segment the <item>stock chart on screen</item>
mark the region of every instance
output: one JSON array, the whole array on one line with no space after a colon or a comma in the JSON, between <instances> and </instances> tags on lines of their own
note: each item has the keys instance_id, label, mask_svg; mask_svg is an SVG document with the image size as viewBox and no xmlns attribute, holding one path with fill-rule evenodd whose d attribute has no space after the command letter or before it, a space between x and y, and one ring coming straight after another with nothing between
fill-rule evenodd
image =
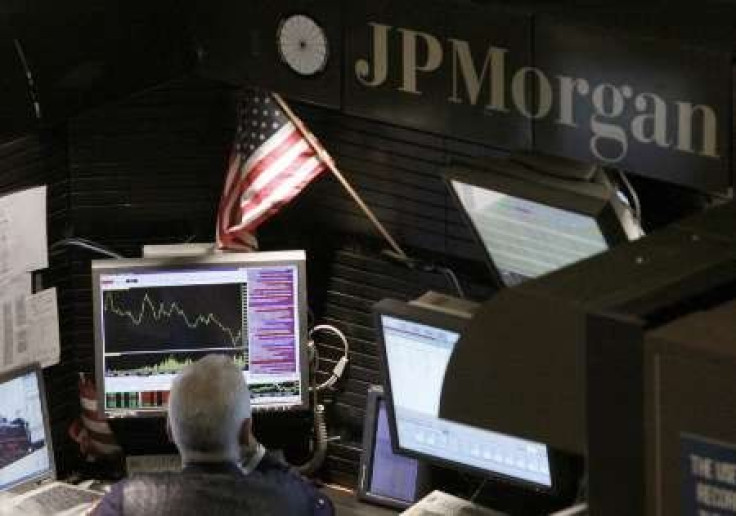
<instances>
[{"instance_id":1,"label":"stock chart on screen","mask_svg":"<svg viewBox=\"0 0 736 516\"><path fill-rule=\"evenodd\" d=\"M299 268L295 265L228 266L137 267L102 271L96 276L98 284L98 346L102 348L102 362L104 370L104 402L106 414L111 415L162 411L166 404L171 381L186 366L207 354L214 353L230 356L242 370L249 384L254 409L295 406L302 403L303 375L300 360L300 326L302 314L298 289Z\"/></svg>"}]
</instances>

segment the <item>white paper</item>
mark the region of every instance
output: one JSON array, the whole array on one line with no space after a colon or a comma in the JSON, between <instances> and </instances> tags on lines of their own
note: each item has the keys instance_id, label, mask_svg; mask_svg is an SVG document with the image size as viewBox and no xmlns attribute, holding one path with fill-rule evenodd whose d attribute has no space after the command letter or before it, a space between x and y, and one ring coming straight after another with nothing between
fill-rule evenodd
<instances>
[{"instance_id":1,"label":"white paper","mask_svg":"<svg viewBox=\"0 0 736 516\"><path fill-rule=\"evenodd\" d=\"M438 490L435 490L423 498L413 506L401 513L401 516L413 516L432 515L455 516L505 516L505 514L473 503Z\"/></svg>"},{"instance_id":2,"label":"white paper","mask_svg":"<svg viewBox=\"0 0 736 516\"><path fill-rule=\"evenodd\" d=\"M21 273L46 268L48 264L47 233L46 218L46 186L40 186L0 197L0 278L6 279Z\"/></svg>"},{"instance_id":3,"label":"white paper","mask_svg":"<svg viewBox=\"0 0 736 516\"><path fill-rule=\"evenodd\" d=\"M17 355L17 319L20 318L23 325L27 325L26 316L26 300L31 294L31 273L25 273L11 278L7 278L1 282L0 293L0 369L5 370L21 364L24 358Z\"/></svg>"},{"instance_id":4,"label":"white paper","mask_svg":"<svg viewBox=\"0 0 736 516\"><path fill-rule=\"evenodd\" d=\"M0 370L7 370L34 362L39 362L43 368L58 363L60 356L60 342L57 295L55 287L33 294L20 296L22 280L18 280L15 295L9 296L3 295L0 299L0 349L1 355ZM27 289L30 291L30 282Z\"/></svg>"},{"instance_id":5,"label":"white paper","mask_svg":"<svg viewBox=\"0 0 736 516\"><path fill-rule=\"evenodd\" d=\"M55 288L50 288L27 297L28 347L32 357L32 361L39 362L43 368L58 363L60 358L60 341L58 312L57 293Z\"/></svg>"}]
</instances>

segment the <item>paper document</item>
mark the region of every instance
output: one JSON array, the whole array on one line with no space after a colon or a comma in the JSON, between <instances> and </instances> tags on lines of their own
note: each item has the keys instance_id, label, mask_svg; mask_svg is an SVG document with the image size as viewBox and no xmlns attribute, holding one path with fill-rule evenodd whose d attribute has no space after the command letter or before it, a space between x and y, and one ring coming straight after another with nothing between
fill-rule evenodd
<instances>
[{"instance_id":1,"label":"paper document","mask_svg":"<svg viewBox=\"0 0 736 516\"><path fill-rule=\"evenodd\" d=\"M401 513L402 516L507 516L505 513L499 512L438 490L435 490L423 498L413 506Z\"/></svg>"},{"instance_id":2,"label":"paper document","mask_svg":"<svg viewBox=\"0 0 736 516\"><path fill-rule=\"evenodd\" d=\"M17 286L16 294L10 296L3 294L0 300L0 372L34 362L39 362L43 368L58 363L60 356L60 339L58 317L58 306L56 289L52 288L33 294L20 295L21 287ZM27 290L30 291L30 279Z\"/></svg>"},{"instance_id":3,"label":"paper document","mask_svg":"<svg viewBox=\"0 0 736 516\"><path fill-rule=\"evenodd\" d=\"M6 195L0 198L0 278L5 279L21 273L46 268L48 263L46 212L46 186L41 186Z\"/></svg>"}]
</instances>

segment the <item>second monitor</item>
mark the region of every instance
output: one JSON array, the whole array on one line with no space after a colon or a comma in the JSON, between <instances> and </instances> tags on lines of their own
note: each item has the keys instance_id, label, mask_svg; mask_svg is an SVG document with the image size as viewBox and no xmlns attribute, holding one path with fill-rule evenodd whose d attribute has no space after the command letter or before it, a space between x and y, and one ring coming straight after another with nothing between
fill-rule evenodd
<instances>
[{"instance_id":1,"label":"second monitor","mask_svg":"<svg viewBox=\"0 0 736 516\"><path fill-rule=\"evenodd\" d=\"M379 337L379 351L382 362L388 412L393 444L397 452L433 462L483 474L543 493L552 493L560 491L558 463L544 444L451 421L440 417L440 403L446 368L461 333L467 322L464 318L391 299L385 299L374 306ZM478 396L482 393L468 393L468 396Z\"/></svg>"},{"instance_id":2,"label":"second monitor","mask_svg":"<svg viewBox=\"0 0 736 516\"><path fill-rule=\"evenodd\" d=\"M251 391L251 402L254 411L274 409L306 409L308 405L308 366L306 354L307 322L305 253L301 251L278 252L209 255L197 257L111 260L93 261L92 266L92 287L98 391L100 405L107 417L159 416L165 413L171 381L183 367L209 353L230 355L242 369Z\"/></svg>"}]
</instances>

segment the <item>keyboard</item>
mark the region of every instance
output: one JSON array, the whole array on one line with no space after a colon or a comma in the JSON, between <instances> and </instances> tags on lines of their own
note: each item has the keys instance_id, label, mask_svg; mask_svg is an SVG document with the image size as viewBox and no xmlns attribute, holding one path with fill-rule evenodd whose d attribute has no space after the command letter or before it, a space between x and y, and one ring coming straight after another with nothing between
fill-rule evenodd
<instances>
[{"instance_id":1,"label":"keyboard","mask_svg":"<svg viewBox=\"0 0 736 516\"><path fill-rule=\"evenodd\" d=\"M78 489L62 484L56 484L48 489L41 490L25 499L19 504L17 508L33 514L37 511L46 514L52 514L65 511L81 505L87 505L95 502L101 498L102 494Z\"/></svg>"}]
</instances>

